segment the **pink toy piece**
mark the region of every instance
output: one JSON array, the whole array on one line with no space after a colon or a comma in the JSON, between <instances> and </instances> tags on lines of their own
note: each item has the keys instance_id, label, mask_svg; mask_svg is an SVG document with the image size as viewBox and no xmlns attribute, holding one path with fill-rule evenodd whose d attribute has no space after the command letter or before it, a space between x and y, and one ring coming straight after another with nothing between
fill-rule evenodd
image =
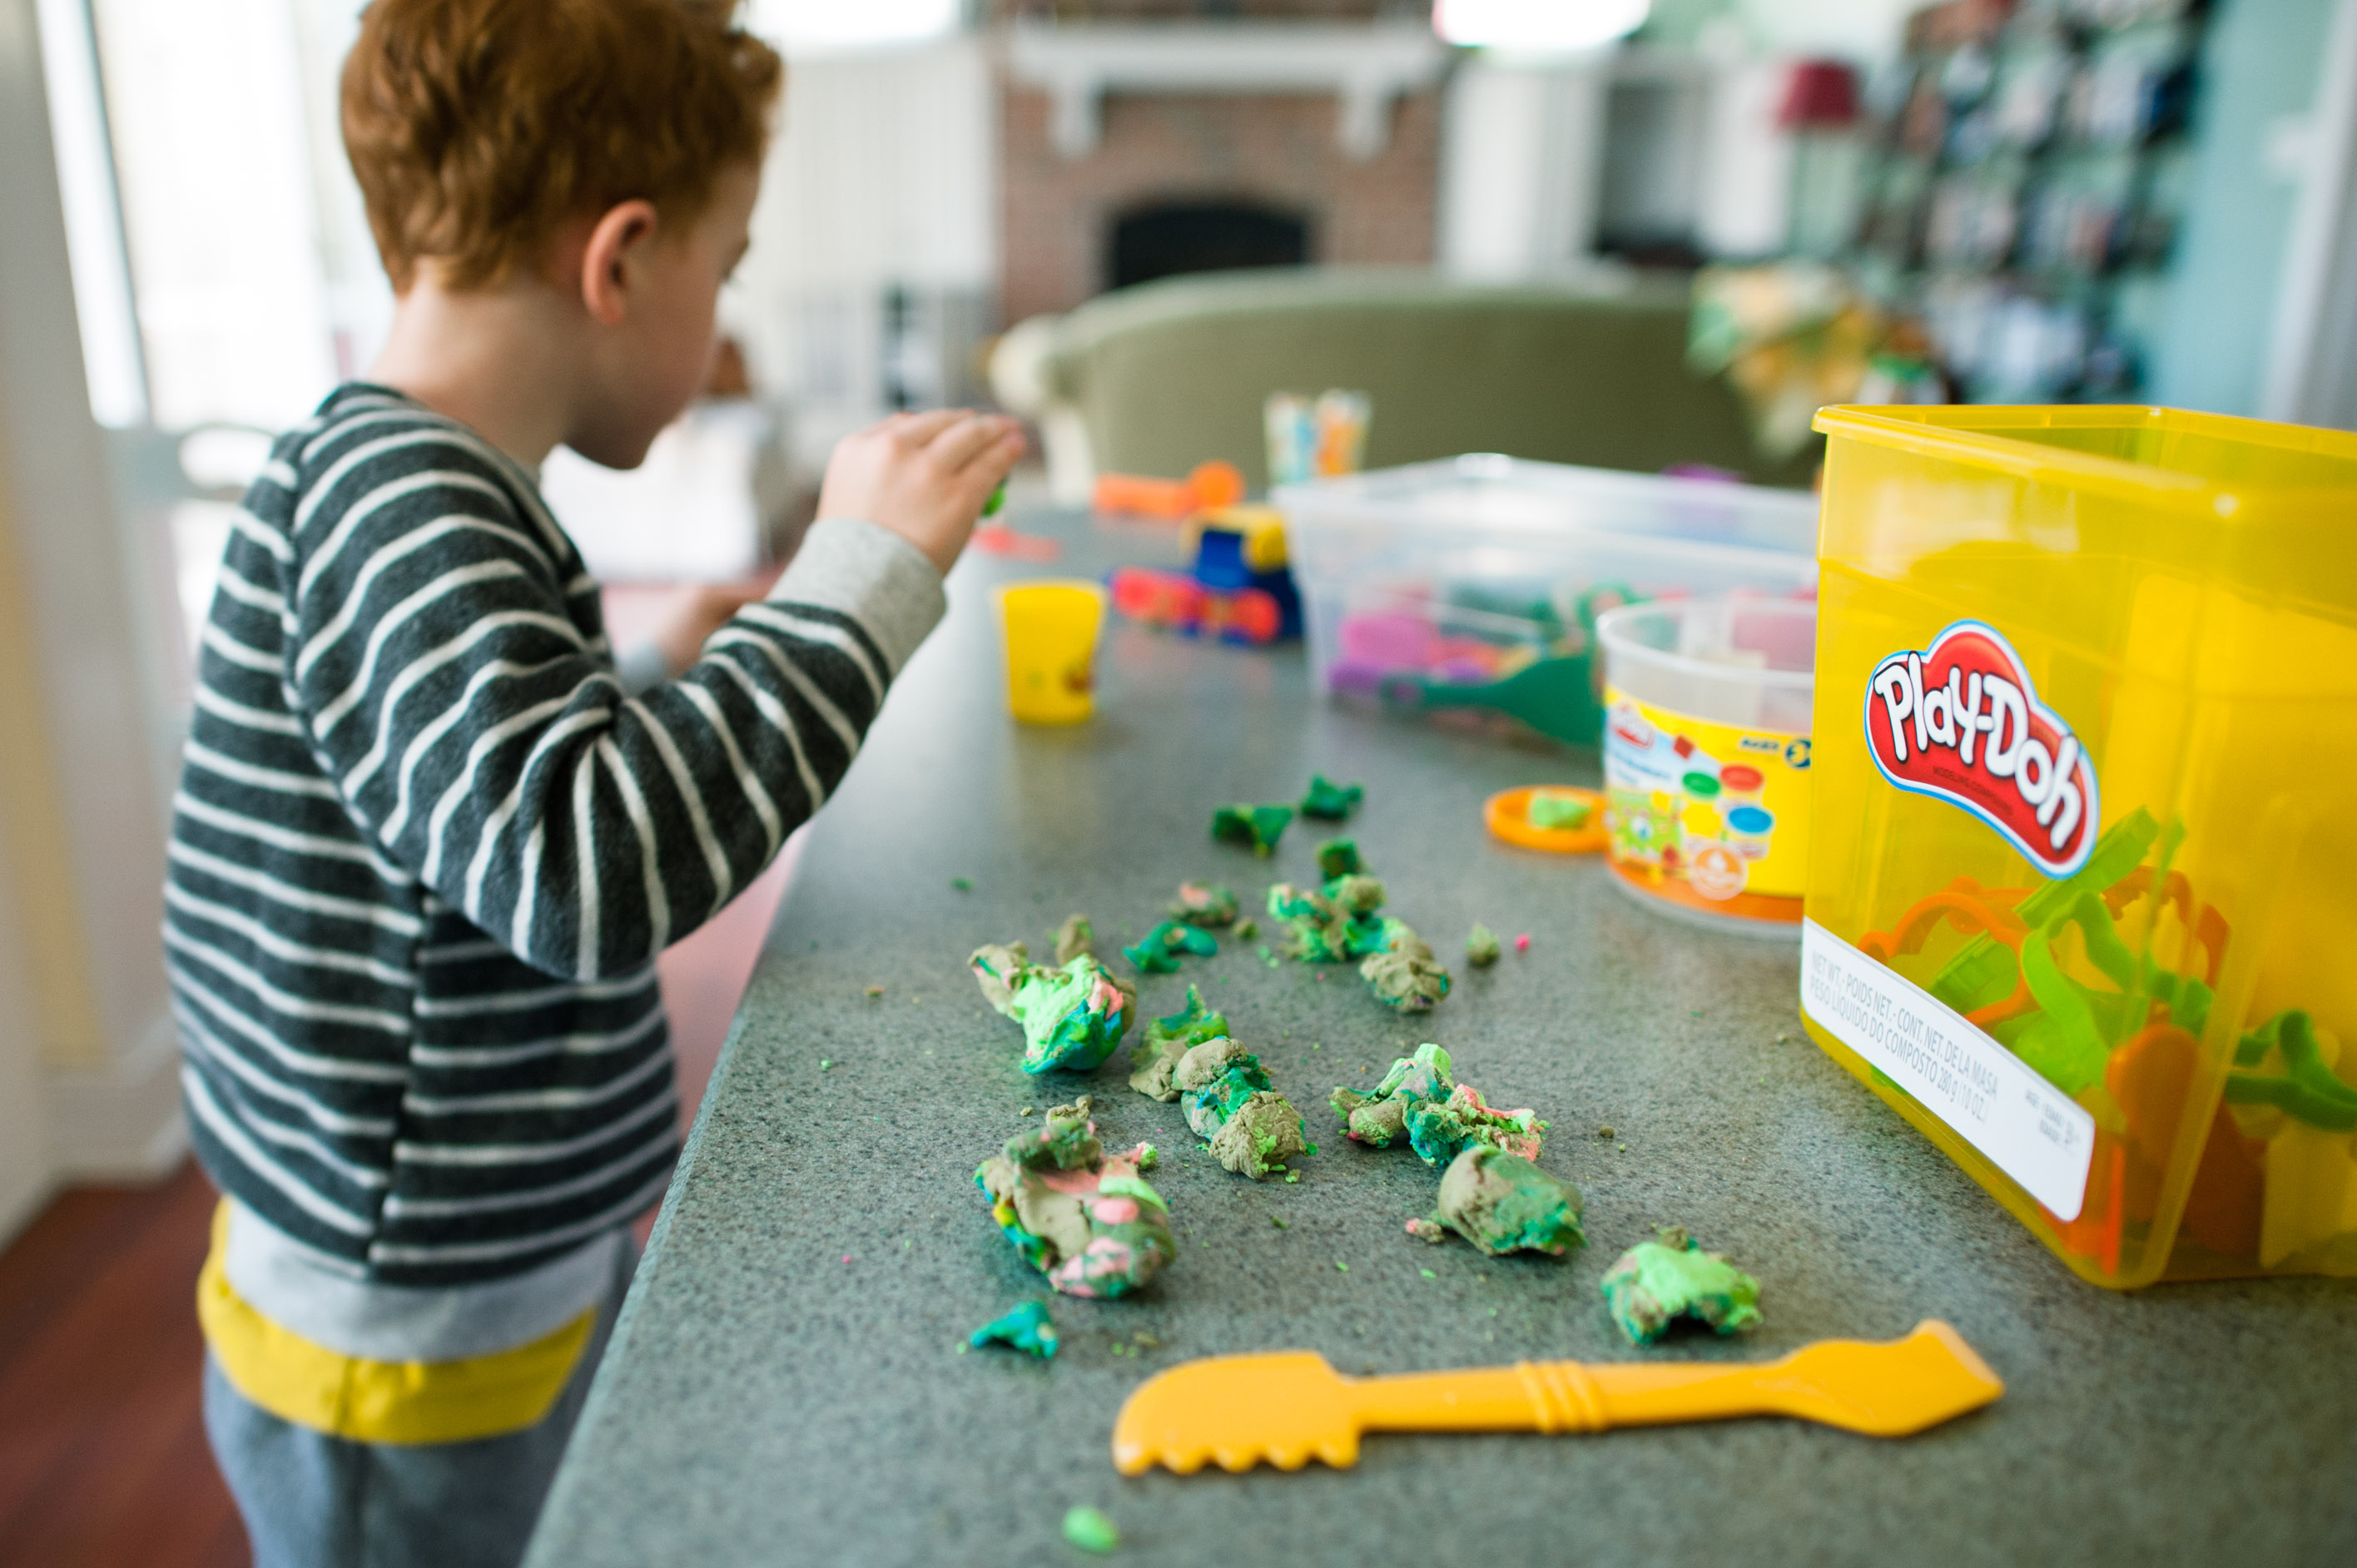
<instances>
[{"instance_id":1,"label":"pink toy piece","mask_svg":"<svg viewBox=\"0 0 2357 1568\"><path fill-rule=\"evenodd\" d=\"M1000 523L986 523L975 528L971 536L972 545L982 553L1030 562L1051 562L1059 558L1062 545L1052 538L1021 532Z\"/></svg>"},{"instance_id":2,"label":"pink toy piece","mask_svg":"<svg viewBox=\"0 0 2357 1568\"><path fill-rule=\"evenodd\" d=\"M1386 667L1420 666L1429 661L1437 636L1429 622L1415 615L1393 612L1353 615L1345 618L1338 631L1340 651L1351 658L1366 660Z\"/></svg>"},{"instance_id":3,"label":"pink toy piece","mask_svg":"<svg viewBox=\"0 0 2357 1568\"><path fill-rule=\"evenodd\" d=\"M1514 940L1514 947L1518 953L1525 952L1529 950L1532 939L1528 933L1518 934Z\"/></svg>"}]
</instances>

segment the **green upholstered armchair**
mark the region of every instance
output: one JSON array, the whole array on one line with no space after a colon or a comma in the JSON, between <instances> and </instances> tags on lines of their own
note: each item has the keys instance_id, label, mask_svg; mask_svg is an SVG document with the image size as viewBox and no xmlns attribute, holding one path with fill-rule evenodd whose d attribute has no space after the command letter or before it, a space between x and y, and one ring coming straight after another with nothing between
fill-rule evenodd
<instances>
[{"instance_id":1,"label":"green upholstered armchair","mask_svg":"<svg viewBox=\"0 0 2357 1568\"><path fill-rule=\"evenodd\" d=\"M1101 295L1062 317L1034 319L1006 335L992 364L1001 401L1040 422L1059 496L1080 499L1096 469L1177 477L1208 458L1235 461L1258 488L1265 483L1262 405L1269 392L1344 387L1369 392L1374 403L1365 462L1371 469L1475 451L1637 471L1697 462L1736 471L1759 483L1806 486L1818 458L1814 446L1792 459L1768 460L1753 447L1737 396L1720 378L1697 376L1684 363L1688 294L1682 283L1624 278L1587 285L1473 285L1412 271L1293 269L1203 274L1170 279Z\"/></svg>"}]
</instances>

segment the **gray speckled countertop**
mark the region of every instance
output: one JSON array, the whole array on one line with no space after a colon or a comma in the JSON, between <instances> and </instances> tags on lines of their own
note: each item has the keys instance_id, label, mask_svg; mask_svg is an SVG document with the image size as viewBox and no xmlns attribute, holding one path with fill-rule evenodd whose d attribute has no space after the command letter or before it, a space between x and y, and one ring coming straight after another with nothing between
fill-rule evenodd
<instances>
[{"instance_id":1,"label":"gray speckled countertop","mask_svg":"<svg viewBox=\"0 0 2357 1568\"><path fill-rule=\"evenodd\" d=\"M1004 715L987 585L1037 571L971 557L952 582L952 616L912 662L841 793L815 824L535 1540L532 1564L1030 1563L1078 1560L1058 1533L1068 1505L1106 1509L1135 1564L1328 1564L1399 1557L1465 1563L2357 1563L2357 1283L2308 1279L2106 1293L2080 1283L1950 1162L1809 1043L1795 1023L1796 950L1674 925L1617 892L1598 862L1519 853L1485 836L1483 798L1514 783L1592 780L1593 762L1523 752L1324 705L1308 696L1303 659L1111 628L1097 720L1075 730L1019 729ZM1822 1337L1893 1337L1928 1316L1952 1321L2009 1383L1999 1404L1920 1438L1888 1444L1777 1420L1559 1438L1373 1436L1355 1470L1118 1477L1107 1456L1114 1411L1145 1375L1197 1355L1306 1346L1351 1372L1630 1355L1599 1307L1598 1279L1618 1251L1674 1219L1761 1277L1765 1326L1738 1342L1676 1339L1675 1357L1771 1357ZM1178 1112L1125 1089L1126 1047L1096 1075L1022 1076L1017 1028L987 1010L962 961L979 942L1046 936L1071 910L1094 917L1103 951L1146 930L1180 878L1216 877L1254 900L1271 879L1310 880L1318 825L1297 823L1271 863L1205 840L1214 802L1296 798L1313 769L1369 786L1351 832L1391 889L1391 908L1453 957L1473 920L1533 939L1418 1020L1394 1019L1347 970L1268 969L1247 943L1143 984L1144 1012L1171 1012L1195 980L1306 1115L1320 1149L1294 1185L1245 1183L1194 1152ZM1034 1108L1092 1091L1108 1145L1156 1141L1182 1252L1141 1298L1053 1304L1065 1345L1055 1361L956 1350L968 1330L1044 1290L996 1232L970 1176ZM1420 1245L1401 1222L1429 1208L1437 1179L1409 1155L1349 1144L1322 1102L1333 1083L1364 1083L1419 1038L1439 1039L1493 1101L1536 1106L1555 1125L1543 1163L1585 1189L1589 1245L1562 1262ZM1031 518L1070 539L1063 572L1176 558L1169 534ZM1115 1356L1138 1329L1160 1348Z\"/></svg>"}]
</instances>

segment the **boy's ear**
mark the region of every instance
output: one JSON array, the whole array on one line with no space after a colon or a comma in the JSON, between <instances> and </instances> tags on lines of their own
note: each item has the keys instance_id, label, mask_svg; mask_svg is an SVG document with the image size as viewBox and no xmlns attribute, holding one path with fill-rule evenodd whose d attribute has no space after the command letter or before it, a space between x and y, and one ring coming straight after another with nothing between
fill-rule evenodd
<instances>
[{"instance_id":1,"label":"boy's ear","mask_svg":"<svg viewBox=\"0 0 2357 1568\"><path fill-rule=\"evenodd\" d=\"M625 318L633 273L655 237L659 220L654 204L641 198L618 203L599 218L590 231L581 260L580 286L583 304L592 318L603 326L618 326Z\"/></svg>"}]
</instances>

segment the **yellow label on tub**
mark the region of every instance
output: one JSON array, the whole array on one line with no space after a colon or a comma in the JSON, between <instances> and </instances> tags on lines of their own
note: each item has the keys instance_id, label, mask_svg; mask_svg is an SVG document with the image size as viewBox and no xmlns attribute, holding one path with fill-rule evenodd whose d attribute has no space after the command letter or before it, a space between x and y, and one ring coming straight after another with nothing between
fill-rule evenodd
<instances>
[{"instance_id":1,"label":"yellow label on tub","mask_svg":"<svg viewBox=\"0 0 2357 1568\"><path fill-rule=\"evenodd\" d=\"M1683 902L1766 918L1797 919L1808 862L1809 739L1805 735L1732 726L1696 718L1636 700L1618 689L1609 689L1602 740L1609 860L1625 877Z\"/></svg>"}]
</instances>

